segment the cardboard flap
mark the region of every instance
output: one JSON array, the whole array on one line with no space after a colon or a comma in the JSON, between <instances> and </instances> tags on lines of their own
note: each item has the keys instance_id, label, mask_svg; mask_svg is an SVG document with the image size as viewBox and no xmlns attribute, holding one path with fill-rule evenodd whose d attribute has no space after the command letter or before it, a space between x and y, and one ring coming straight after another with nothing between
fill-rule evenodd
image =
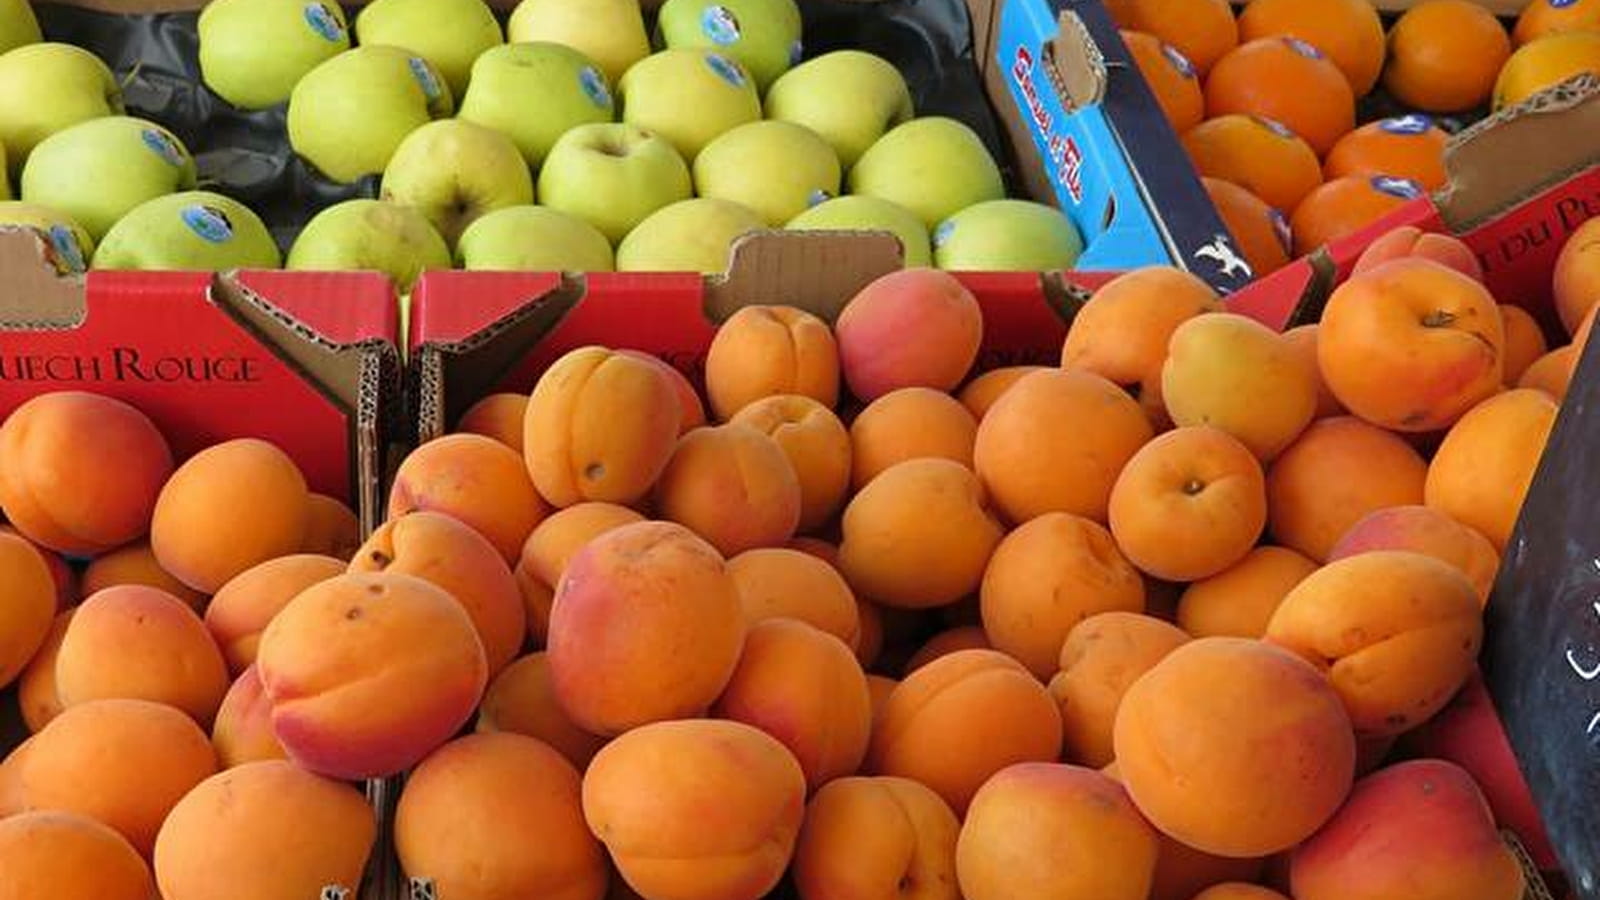
<instances>
[{"instance_id":1,"label":"cardboard flap","mask_svg":"<svg viewBox=\"0 0 1600 900\"><path fill-rule=\"evenodd\" d=\"M43 232L30 227L0 226L0 284L4 284L6 290L0 292L0 322L9 328L33 330L70 329L82 323L86 314L86 300L83 275L72 271L55 246Z\"/></svg>"},{"instance_id":2,"label":"cardboard flap","mask_svg":"<svg viewBox=\"0 0 1600 900\"><path fill-rule=\"evenodd\" d=\"M1107 64L1087 25L1076 12L1064 10L1059 15L1056 36L1045 43L1041 57L1045 68L1060 97L1070 109L1098 104L1104 99L1108 82Z\"/></svg>"},{"instance_id":3,"label":"cardboard flap","mask_svg":"<svg viewBox=\"0 0 1600 900\"><path fill-rule=\"evenodd\" d=\"M1575 173L1600 162L1600 77L1585 73L1539 94L1523 103L1496 113L1455 136L1447 146L1445 164L1450 177L1448 185L1435 194L1434 201L1443 219L1455 233L1465 232L1542 190L1566 180Z\"/></svg>"},{"instance_id":4,"label":"cardboard flap","mask_svg":"<svg viewBox=\"0 0 1600 900\"><path fill-rule=\"evenodd\" d=\"M744 235L733 244L727 273L708 277L705 287L704 312L711 321L721 322L746 305L788 305L805 309L831 322L846 303L871 281L903 267L903 251L900 240L891 233L875 231L760 231Z\"/></svg>"},{"instance_id":5,"label":"cardboard flap","mask_svg":"<svg viewBox=\"0 0 1600 900\"><path fill-rule=\"evenodd\" d=\"M1093 295L1093 291L1085 286L1068 281L1061 272L1048 272L1041 276L1041 289L1046 302L1065 324L1070 325L1078 313Z\"/></svg>"}]
</instances>

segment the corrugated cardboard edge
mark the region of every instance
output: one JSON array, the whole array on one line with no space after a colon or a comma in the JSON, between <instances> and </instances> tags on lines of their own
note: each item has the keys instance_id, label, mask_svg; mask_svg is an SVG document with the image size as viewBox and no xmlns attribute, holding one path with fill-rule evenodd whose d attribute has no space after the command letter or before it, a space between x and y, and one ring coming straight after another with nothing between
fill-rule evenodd
<instances>
[{"instance_id":1,"label":"corrugated cardboard edge","mask_svg":"<svg viewBox=\"0 0 1600 900\"><path fill-rule=\"evenodd\" d=\"M22 331L71 330L82 324L86 315L85 280L82 274L65 272L53 245L41 231L28 226L0 226L0 276L5 286L0 292L0 329Z\"/></svg>"},{"instance_id":2,"label":"corrugated cardboard edge","mask_svg":"<svg viewBox=\"0 0 1600 900\"><path fill-rule=\"evenodd\" d=\"M748 232L733 243L726 272L705 278L704 312L710 322L720 323L741 308L753 305L785 305L797 307L832 322L849 299L877 278L904 267L904 252L899 238L885 231L771 231Z\"/></svg>"},{"instance_id":3,"label":"corrugated cardboard edge","mask_svg":"<svg viewBox=\"0 0 1600 900\"><path fill-rule=\"evenodd\" d=\"M1546 883L1542 874L1520 839L1514 832L1508 829L1502 829L1500 833L1503 842L1512 853L1524 873L1525 888L1522 900L1555 900L1554 894Z\"/></svg>"}]
</instances>

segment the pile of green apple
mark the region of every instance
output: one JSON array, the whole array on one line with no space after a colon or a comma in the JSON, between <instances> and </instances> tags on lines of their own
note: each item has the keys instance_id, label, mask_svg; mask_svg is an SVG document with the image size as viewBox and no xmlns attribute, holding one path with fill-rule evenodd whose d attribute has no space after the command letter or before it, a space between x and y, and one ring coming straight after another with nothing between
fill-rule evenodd
<instances>
[{"instance_id":1,"label":"pile of green apple","mask_svg":"<svg viewBox=\"0 0 1600 900\"><path fill-rule=\"evenodd\" d=\"M440 268L595 271L722 271L735 238L760 229L889 230L900 239L907 264L969 270L1048 270L1073 266L1082 241L1066 217L1049 206L1006 198L999 168L975 131L952 118L915 116L907 82L890 63L865 51L838 50L801 62L802 19L794 0L667 0L658 13L653 43L638 0L520 0L504 30L484 0L372 0L349 25L341 7L318 0L210 0L198 18L199 63L206 86L228 103L247 111L286 105L287 138L295 152L322 176L340 183L381 175L380 199L347 200L317 212L282 259L267 227L246 205L197 185L195 161L178 137L154 122L125 115L118 85L103 62L76 46L43 42L26 0L0 0L0 139L7 177L0 179L0 222L42 228L63 257L101 268L233 268L380 269L406 291L422 270ZM14 176L21 201L9 200Z\"/></svg>"}]
</instances>

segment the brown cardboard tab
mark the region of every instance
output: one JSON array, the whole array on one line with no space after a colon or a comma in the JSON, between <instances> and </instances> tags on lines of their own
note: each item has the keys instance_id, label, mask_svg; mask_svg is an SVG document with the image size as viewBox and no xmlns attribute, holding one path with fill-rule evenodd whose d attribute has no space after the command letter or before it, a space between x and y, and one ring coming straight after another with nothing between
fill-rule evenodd
<instances>
[{"instance_id":1,"label":"brown cardboard tab","mask_svg":"<svg viewBox=\"0 0 1600 900\"><path fill-rule=\"evenodd\" d=\"M1447 145L1445 162L1450 182L1433 196L1442 218L1455 233L1466 232L1520 202L1600 162L1600 77L1585 73L1545 91L1516 106L1504 109L1456 135Z\"/></svg>"},{"instance_id":2,"label":"brown cardboard tab","mask_svg":"<svg viewBox=\"0 0 1600 900\"><path fill-rule=\"evenodd\" d=\"M1067 282L1061 272L1047 272L1042 275L1040 283L1045 300L1060 317L1062 321L1070 325L1078 313L1092 296L1092 292L1085 287Z\"/></svg>"},{"instance_id":3,"label":"brown cardboard tab","mask_svg":"<svg viewBox=\"0 0 1600 900\"><path fill-rule=\"evenodd\" d=\"M903 248L893 233L877 231L758 231L743 236L734 243L727 273L708 277L705 287L705 313L714 323L723 321L739 309L751 305L788 305L807 310L831 322L850 299L873 280L903 267Z\"/></svg>"},{"instance_id":4,"label":"brown cardboard tab","mask_svg":"<svg viewBox=\"0 0 1600 900\"><path fill-rule=\"evenodd\" d=\"M1100 103L1104 98L1108 79L1107 64L1100 49L1082 19L1075 12L1063 11L1059 15L1057 35L1046 44L1042 57L1043 65L1060 96L1069 109L1091 106Z\"/></svg>"},{"instance_id":5,"label":"brown cardboard tab","mask_svg":"<svg viewBox=\"0 0 1600 900\"><path fill-rule=\"evenodd\" d=\"M71 329L81 324L86 314L86 300L82 275L66 273L51 242L39 231L30 227L0 226L0 294L0 326L10 330Z\"/></svg>"}]
</instances>

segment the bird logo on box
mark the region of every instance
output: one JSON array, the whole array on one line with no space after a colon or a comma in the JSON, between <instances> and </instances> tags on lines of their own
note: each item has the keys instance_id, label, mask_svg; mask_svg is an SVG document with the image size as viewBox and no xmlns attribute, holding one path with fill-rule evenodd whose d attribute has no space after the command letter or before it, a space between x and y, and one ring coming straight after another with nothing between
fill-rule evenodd
<instances>
[{"instance_id":1,"label":"bird logo on box","mask_svg":"<svg viewBox=\"0 0 1600 900\"><path fill-rule=\"evenodd\" d=\"M1201 246L1193 255L1199 259L1208 259L1214 261L1224 277L1239 277L1249 278L1253 277L1253 271L1249 264L1234 248L1226 235L1218 234L1211 242Z\"/></svg>"}]
</instances>

